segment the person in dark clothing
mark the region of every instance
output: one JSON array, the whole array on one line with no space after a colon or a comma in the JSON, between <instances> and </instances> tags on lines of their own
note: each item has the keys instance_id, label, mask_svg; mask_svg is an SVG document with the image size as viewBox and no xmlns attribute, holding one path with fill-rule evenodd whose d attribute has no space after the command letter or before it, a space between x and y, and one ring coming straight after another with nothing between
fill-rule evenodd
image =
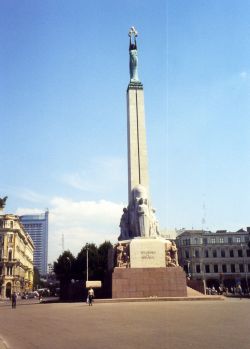
<instances>
[{"instance_id":1,"label":"person in dark clothing","mask_svg":"<svg viewBox=\"0 0 250 349\"><path fill-rule=\"evenodd\" d=\"M16 308L16 304L17 296L15 292L14 292L11 297L12 303L12 308Z\"/></svg>"}]
</instances>

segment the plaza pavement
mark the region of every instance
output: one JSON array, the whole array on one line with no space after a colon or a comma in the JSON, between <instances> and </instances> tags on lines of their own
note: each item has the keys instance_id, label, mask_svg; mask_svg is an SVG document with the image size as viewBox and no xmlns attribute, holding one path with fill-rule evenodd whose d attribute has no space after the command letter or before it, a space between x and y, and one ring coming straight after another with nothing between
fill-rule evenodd
<instances>
[{"instance_id":1,"label":"plaza pavement","mask_svg":"<svg viewBox=\"0 0 250 349\"><path fill-rule=\"evenodd\" d=\"M212 349L233 349L237 348L244 349L249 349L250 299L227 299L223 301L170 301L111 303L95 303L92 308L84 303L63 303L39 304L35 301L29 302L19 301L16 309L12 309L9 303L0 303L0 337L4 339L9 349L102 349L165 349L169 348L180 349Z\"/></svg>"}]
</instances>

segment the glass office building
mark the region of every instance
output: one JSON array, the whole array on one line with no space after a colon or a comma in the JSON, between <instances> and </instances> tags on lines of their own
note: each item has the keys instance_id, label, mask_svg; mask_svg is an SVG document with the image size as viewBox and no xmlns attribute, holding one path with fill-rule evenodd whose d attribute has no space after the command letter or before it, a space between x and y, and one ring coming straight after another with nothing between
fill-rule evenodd
<instances>
[{"instance_id":1,"label":"glass office building","mask_svg":"<svg viewBox=\"0 0 250 349\"><path fill-rule=\"evenodd\" d=\"M49 212L47 210L45 213L32 215L24 215L19 217L25 229L31 237L34 243L35 248L34 253L34 265L39 271L40 275L47 275L48 253L48 216Z\"/></svg>"}]
</instances>

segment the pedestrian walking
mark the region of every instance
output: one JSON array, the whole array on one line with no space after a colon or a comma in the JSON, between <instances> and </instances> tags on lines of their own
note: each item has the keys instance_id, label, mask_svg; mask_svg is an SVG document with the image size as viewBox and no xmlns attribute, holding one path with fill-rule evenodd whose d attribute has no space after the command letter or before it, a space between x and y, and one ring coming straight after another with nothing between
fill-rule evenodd
<instances>
[{"instance_id":1,"label":"pedestrian walking","mask_svg":"<svg viewBox=\"0 0 250 349\"><path fill-rule=\"evenodd\" d=\"M16 303L17 297L16 292L13 292L12 297L11 295L12 304L12 308L16 308Z\"/></svg>"},{"instance_id":2,"label":"pedestrian walking","mask_svg":"<svg viewBox=\"0 0 250 349\"><path fill-rule=\"evenodd\" d=\"M239 294L241 300L242 298L242 289L240 284L238 284L237 287L237 294Z\"/></svg>"},{"instance_id":3,"label":"pedestrian walking","mask_svg":"<svg viewBox=\"0 0 250 349\"><path fill-rule=\"evenodd\" d=\"M88 302L89 306L92 306L93 305L94 291L91 287L88 291Z\"/></svg>"},{"instance_id":4,"label":"pedestrian walking","mask_svg":"<svg viewBox=\"0 0 250 349\"><path fill-rule=\"evenodd\" d=\"M43 298L42 300L42 294L43 293L39 292L39 303L42 303Z\"/></svg>"}]
</instances>

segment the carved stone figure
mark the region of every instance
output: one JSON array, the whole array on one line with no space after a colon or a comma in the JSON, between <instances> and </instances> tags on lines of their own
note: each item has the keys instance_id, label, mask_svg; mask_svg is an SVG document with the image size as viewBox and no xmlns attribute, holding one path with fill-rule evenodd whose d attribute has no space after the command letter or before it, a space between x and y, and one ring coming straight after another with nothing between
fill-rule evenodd
<instances>
[{"instance_id":1,"label":"carved stone figure","mask_svg":"<svg viewBox=\"0 0 250 349\"><path fill-rule=\"evenodd\" d=\"M172 260L170 253L171 252L167 252L166 255L166 267L176 267L176 265Z\"/></svg>"},{"instance_id":2,"label":"carved stone figure","mask_svg":"<svg viewBox=\"0 0 250 349\"><path fill-rule=\"evenodd\" d=\"M160 235L159 230L159 225L157 220L156 217L155 213L156 211L153 207L151 210L150 228L150 236L155 237L155 236L159 236Z\"/></svg>"},{"instance_id":3,"label":"carved stone figure","mask_svg":"<svg viewBox=\"0 0 250 349\"><path fill-rule=\"evenodd\" d=\"M178 266L178 262L177 249L175 242L172 241L172 244L170 252L171 258L173 262L173 264L174 262L176 266Z\"/></svg>"},{"instance_id":4,"label":"carved stone figure","mask_svg":"<svg viewBox=\"0 0 250 349\"><path fill-rule=\"evenodd\" d=\"M4 198L0 198L0 210L3 210L6 204L7 198L9 197L5 196Z\"/></svg>"},{"instance_id":5,"label":"carved stone figure","mask_svg":"<svg viewBox=\"0 0 250 349\"><path fill-rule=\"evenodd\" d=\"M123 209L123 213L120 222L120 235L118 239L119 241L126 240L136 237L147 237L145 238L160 236L159 231L158 222L155 215L155 210L149 204L147 191L145 187L141 185L138 185L133 188L132 193L132 199L128 207Z\"/></svg>"},{"instance_id":6,"label":"carved stone figure","mask_svg":"<svg viewBox=\"0 0 250 349\"><path fill-rule=\"evenodd\" d=\"M137 210L139 227L139 235L143 237L149 237L150 233L150 224L149 211L147 201L147 199L140 198L140 199L138 202Z\"/></svg>"},{"instance_id":7,"label":"carved stone figure","mask_svg":"<svg viewBox=\"0 0 250 349\"><path fill-rule=\"evenodd\" d=\"M119 240L125 240L129 239L129 217L128 210L127 208L123 208L123 214L120 221L120 235L118 239Z\"/></svg>"},{"instance_id":8,"label":"carved stone figure","mask_svg":"<svg viewBox=\"0 0 250 349\"><path fill-rule=\"evenodd\" d=\"M177 249L175 242L171 242L170 240L166 240L165 246L166 262L166 266L168 267L172 266L170 267L178 266L178 262Z\"/></svg>"},{"instance_id":9,"label":"carved stone figure","mask_svg":"<svg viewBox=\"0 0 250 349\"><path fill-rule=\"evenodd\" d=\"M125 268L129 267L129 245L127 242L126 244L118 243L116 246L116 266L119 268Z\"/></svg>"}]
</instances>

